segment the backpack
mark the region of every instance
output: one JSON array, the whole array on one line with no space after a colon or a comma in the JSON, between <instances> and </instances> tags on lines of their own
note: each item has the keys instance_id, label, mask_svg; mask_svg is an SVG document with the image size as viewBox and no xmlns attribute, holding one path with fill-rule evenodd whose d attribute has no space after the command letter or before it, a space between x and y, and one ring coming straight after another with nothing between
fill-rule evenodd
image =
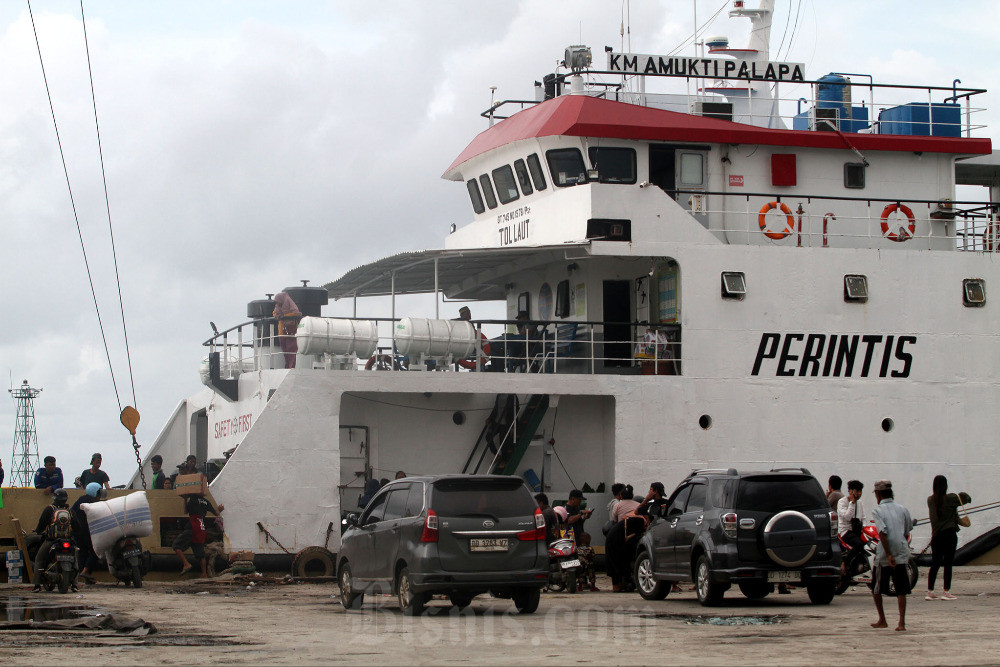
<instances>
[{"instance_id":1,"label":"backpack","mask_svg":"<svg viewBox=\"0 0 1000 667\"><path fill-rule=\"evenodd\" d=\"M70 510L64 507L57 507L53 506L54 511L51 522L45 531L45 537L50 540L60 540L69 539L72 535L72 524Z\"/></svg>"}]
</instances>

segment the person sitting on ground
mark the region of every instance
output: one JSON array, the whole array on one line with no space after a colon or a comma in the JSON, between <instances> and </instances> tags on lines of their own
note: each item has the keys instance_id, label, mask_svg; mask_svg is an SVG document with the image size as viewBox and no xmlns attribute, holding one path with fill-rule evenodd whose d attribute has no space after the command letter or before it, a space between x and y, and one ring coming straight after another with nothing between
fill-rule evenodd
<instances>
[{"instance_id":1,"label":"person sitting on ground","mask_svg":"<svg viewBox=\"0 0 1000 667\"><path fill-rule=\"evenodd\" d=\"M199 562L202 578L207 578L207 563L205 555L205 545L207 538L205 524L206 514L211 513L219 517L224 510L224 505L219 505L217 510L208 499L202 496L188 496L185 500L185 509L189 519L188 524L178 537L174 540L172 547L182 562L181 577L194 569L185 556L184 551L190 546L195 559Z\"/></svg>"},{"instance_id":2,"label":"person sitting on ground","mask_svg":"<svg viewBox=\"0 0 1000 667\"><path fill-rule=\"evenodd\" d=\"M63 488L63 474L60 468L56 466L56 459L52 456L46 456L44 459L44 466L37 470L34 477L34 488L39 489L43 489L48 494L52 494L55 490Z\"/></svg>"},{"instance_id":3,"label":"person sitting on ground","mask_svg":"<svg viewBox=\"0 0 1000 667\"><path fill-rule=\"evenodd\" d=\"M102 489L100 483L92 482L87 485L85 492L71 507L71 513L76 525L74 535L76 545L78 549L80 572L78 577L88 584L94 584L96 580L91 575L99 564L99 560L93 548L88 519L82 505L100 501L102 495L107 494Z\"/></svg>"},{"instance_id":4,"label":"person sitting on ground","mask_svg":"<svg viewBox=\"0 0 1000 667\"><path fill-rule=\"evenodd\" d=\"M33 586L32 592L40 592L42 574L49 564L49 553L52 546L57 540L71 539L78 530L68 506L68 495L65 489L60 488L53 491L52 504L47 506L42 512L35 530L36 534L44 536L34 559ZM77 591L75 581L72 586L73 591Z\"/></svg>"},{"instance_id":5,"label":"person sitting on ground","mask_svg":"<svg viewBox=\"0 0 1000 667\"><path fill-rule=\"evenodd\" d=\"M152 484L151 488L155 490L164 488L164 483L166 479L166 476L162 469L162 456L156 453L150 460L150 465L153 473L152 478Z\"/></svg>"},{"instance_id":6,"label":"person sitting on ground","mask_svg":"<svg viewBox=\"0 0 1000 667\"><path fill-rule=\"evenodd\" d=\"M102 455L99 453L93 453L91 461L91 467L80 474L81 487L86 488L91 482L96 482L106 489L110 489L110 479L106 472L100 469L102 462Z\"/></svg>"},{"instance_id":7,"label":"person sitting on ground","mask_svg":"<svg viewBox=\"0 0 1000 667\"><path fill-rule=\"evenodd\" d=\"M577 584L580 591L587 590L594 592L599 592L599 588L596 585L596 577L595 556L593 548L591 546L591 537L589 533L582 533L577 548L578 555L583 567L583 577L577 580Z\"/></svg>"}]
</instances>

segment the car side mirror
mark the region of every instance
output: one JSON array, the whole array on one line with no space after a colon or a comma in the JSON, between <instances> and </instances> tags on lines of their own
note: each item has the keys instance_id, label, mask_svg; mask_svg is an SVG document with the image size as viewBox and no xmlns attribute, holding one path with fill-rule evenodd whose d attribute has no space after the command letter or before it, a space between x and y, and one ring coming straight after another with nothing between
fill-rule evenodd
<instances>
[{"instance_id":1,"label":"car side mirror","mask_svg":"<svg viewBox=\"0 0 1000 667\"><path fill-rule=\"evenodd\" d=\"M358 524L359 518L357 514L353 513L349 513L345 518L345 522L348 527L356 527Z\"/></svg>"}]
</instances>

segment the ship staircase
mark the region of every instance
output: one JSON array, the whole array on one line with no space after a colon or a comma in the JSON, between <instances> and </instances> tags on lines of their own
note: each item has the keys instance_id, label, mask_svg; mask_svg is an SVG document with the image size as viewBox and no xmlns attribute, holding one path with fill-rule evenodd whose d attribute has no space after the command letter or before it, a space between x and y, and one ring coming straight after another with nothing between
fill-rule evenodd
<instances>
[{"instance_id":1,"label":"ship staircase","mask_svg":"<svg viewBox=\"0 0 1000 667\"><path fill-rule=\"evenodd\" d=\"M462 470L463 474L479 474L481 470L489 474L510 475L514 474L537 431L548 409L550 396L543 394L531 395L524 403L514 394L499 394L482 430Z\"/></svg>"}]
</instances>

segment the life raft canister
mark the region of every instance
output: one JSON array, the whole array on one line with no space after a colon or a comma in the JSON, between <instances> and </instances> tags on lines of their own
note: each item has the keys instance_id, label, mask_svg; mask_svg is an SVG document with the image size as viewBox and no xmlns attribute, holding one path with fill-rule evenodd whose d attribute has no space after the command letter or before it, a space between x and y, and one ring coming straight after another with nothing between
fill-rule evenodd
<instances>
[{"instance_id":1,"label":"life raft canister","mask_svg":"<svg viewBox=\"0 0 1000 667\"><path fill-rule=\"evenodd\" d=\"M761 231L769 238L775 240L780 240L785 238L794 231L794 219L791 211L786 204L773 201L766 204L760 209L758 218ZM766 217L768 212L773 209L779 209L786 217L786 228L780 232L768 231L766 223Z\"/></svg>"},{"instance_id":2,"label":"life raft canister","mask_svg":"<svg viewBox=\"0 0 1000 667\"><path fill-rule=\"evenodd\" d=\"M914 236L915 232L915 219L912 210L904 204L890 204L885 207L881 215L881 229L883 237L895 242L903 242ZM900 227L898 235L895 231L890 232L888 217L898 211L907 217L908 223L905 227Z\"/></svg>"}]
</instances>

